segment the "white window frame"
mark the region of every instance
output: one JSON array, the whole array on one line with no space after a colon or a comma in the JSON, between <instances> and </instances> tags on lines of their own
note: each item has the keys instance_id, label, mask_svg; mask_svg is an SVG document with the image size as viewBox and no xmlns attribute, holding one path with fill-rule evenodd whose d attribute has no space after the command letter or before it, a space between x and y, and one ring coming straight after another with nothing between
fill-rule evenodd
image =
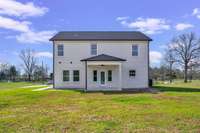
<instances>
[{"instance_id":1,"label":"white window frame","mask_svg":"<svg viewBox=\"0 0 200 133\"><path fill-rule=\"evenodd\" d=\"M70 71L68 70L63 70L63 82L69 82L70 80ZM69 73L65 75L64 73L65 71ZM64 78L67 78L69 80L64 80Z\"/></svg>"},{"instance_id":2,"label":"white window frame","mask_svg":"<svg viewBox=\"0 0 200 133\"><path fill-rule=\"evenodd\" d=\"M60 56L64 56L64 45L63 44L59 44L58 46L57 44L57 55Z\"/></svg>"},{"instance_id":3,"label":"white window frame","mask_svg":"<svg viewBox=\"0 0 200 133\"><path fill-rule=\"evenodd\" d=\"M98 71L97 70L93 70L93 78L93 82L97 82L98 80ZM96 72L96 76L94 73L94 72ZM96 77L96 81L94 80Z\"/></svg>"},{"instance_id":4,"label":"white window frame","mask_svg":"<svg viewBox=\"0 0 200 133\"><path fill-rule=\"evenodd\" d=\"M112 70L108 70L107 75L108 73L107 80L110 82L112 82L113 76L112 77L113 73ZM109 73L110 72L112 73ZM110 79L112 80L109 80Z\"/></svg>"},{"instance_id":5,"label":"white window frame","mask_svg":"<svg viewBox=\"0 0 200 133\"><path fill-rule=\"evenodd\" d=\"M135 77L136 75L136 70L135 69L131 69L130 71L129 69L129 77ZM132 72L133 72L133 73L132 74Z\"/></svg>"},{"instance_id":6,"label":"white window frame","mask_svg":"<svg viewBox=\"0 0 200 133\"><path fill-rule=\"evenodd\" d=\"M91 55L97 55L97 44L91 44Z\"/></svg>"},{"instance_id":7,"label":"white window frame","mask_svg":"<svg viewBox=\"0 0 200 133\"><path fill-rule=\"evenodd\" d=\"M73 82L79 82L80 80L80 70L73 70ZM75 75L75 71L79 72L78 73L78 75ZM78 80L75 80L75 78L78 78Z\"/></svg>"},{"instance_id":8,"label":"white window frame","mask_svg":"<svg viewBox=\"0 0 200 133\"><path fill-rule=\"evenodd\" d=\"M132 44L132 56L138 56L139 53L139 49L138 45L134 44L133 46Z\"/></svg>"}]
</instances>

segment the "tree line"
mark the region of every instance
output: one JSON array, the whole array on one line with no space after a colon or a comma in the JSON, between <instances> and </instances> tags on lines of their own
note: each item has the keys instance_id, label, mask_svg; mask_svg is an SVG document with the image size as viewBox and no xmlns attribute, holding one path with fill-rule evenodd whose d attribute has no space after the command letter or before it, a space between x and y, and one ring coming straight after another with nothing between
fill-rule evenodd
<instances>
[{"instance_id":1,"label":"tree line","mask_svg":"<svg viewBox=\"0 0 200 133\"><path fill-rule=\"evenodd\" d=\"M164 60L159 68L158 67L152 68L150 70L150 74L152 79L159 80L170 80L168 81L172 83L173 79L184 79L184 83L192 80L193 79L200 79L200 37L199 37L194 33L193 32L189 33L183 34L173 38L167 46L165 50Z\"/></svg>"},{"instance_id":2,"label":"tree line","mask_svg":"<svg viewBox=\"0 0 200 133\"><path fill-rule=\"evenodd\" d=\"M48 73L48 69L47 65L44 65L43 62L39 64L34 54L34 51L30 49L25 49L27 50L22 50L19 55L20 58L22 62L21 67L16 67L18 66L7 64L9 63L4 63L0 64L0 81L47 81L48 79L52 79L52 74L50 74ZM21 68L23 69L20 69Z\"/></svg>"}]
</instances>

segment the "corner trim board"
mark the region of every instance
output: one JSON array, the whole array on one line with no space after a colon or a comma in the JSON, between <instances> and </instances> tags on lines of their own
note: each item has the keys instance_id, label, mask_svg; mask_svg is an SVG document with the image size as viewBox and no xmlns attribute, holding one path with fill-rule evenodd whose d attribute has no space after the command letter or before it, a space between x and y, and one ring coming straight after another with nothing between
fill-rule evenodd
<instances>
[{"instance_id":1,"label":"corner trim board","mask_svg":"<svg viewBox=\"0 0 200 133\"><path fill-rule=\"evenodd\" d=\"M55 88L55 42L53 40L53 88Z\"/></svg>"}]
</instances>

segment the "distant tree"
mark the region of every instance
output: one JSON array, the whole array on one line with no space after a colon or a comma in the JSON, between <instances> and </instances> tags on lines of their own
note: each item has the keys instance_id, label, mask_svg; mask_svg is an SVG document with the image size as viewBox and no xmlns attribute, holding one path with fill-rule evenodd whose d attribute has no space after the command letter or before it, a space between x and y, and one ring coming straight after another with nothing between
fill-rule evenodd
<instances>
[{"instance_id":1,"label":"distant tree","mask_svg":"<svg viewBox=\"0 0 200 133\"><path fill-rule=\"evenodd\" d=\"M169 68L169 72L168 75L170 83L172 83L173 78L175 77L175 73L173 73L173 65L176 61L175 56L175 54L173 50L170 46L169 44L168 47L167 46L165 54L164 59L166 63Z\"/></svg>"},{"instance_id":2,"label":"distant tree","mask_svg":"<svg viewBox=\"0 0 200 133\"><path fill-rule=\"evenodd\" d=\"M24 70L28 77L28 81L31 81L32 76L36 66L36 59L34 55L34 51L29 49L25 49L27 50L22 50L20 54L19 55L19 56L23 62L23 66Z\"/></svg>"},{"instance_id":3,"label":"distant tree","mask_svg":"<svg viewBox=\"0 0 200 133\"><path fill-rule=\"evenodd\" d=\"M11 66L10 66L9 70L10 80L15 81L16 79L16 77L18 73L15 66L13 65Z\"/></svg>"},{"instance_id":4,"label":"distant tree","mask_svg":"<svg viewBox=\"0 0 200 133\"><path fill-rule=\"evenodd\" d=\"M8 80L9 78L9 69L10 65L7 63L1 63L0 66L0 80Z\"/></svg>"},{"instance_id":5,"label":"distant tree","mask_svg":"<svg viewBox=\"0 0 200 133\"><path fill-rule=\"evenodd\" d=\"M47 64L44 68L43 61L41 67L40 65L36 65L34 72L33 76L34 74L34 79L38 81L45 81L47 79L48 75L48 69Z\"/></svg>"},{"instance_id":6,"label":"distant tree","mask_svg":"<svg viewBox=\"0 0 200 133\"><path fill-rule=\"evenodd\" d=\"M188 80L188 70L192 65L197 63L200 57L200 39L196 37L197 36L193 33L188 33L190 34L183 34L177 37L175 37L172 41L172 43L171 48L175 54L174 58L175 56L176 61L182 65L184 70L184 82L187 82Z\"/></svg>"},{"instance_id":7,"label":"distant tree","mask_svg":"<svg viewBox=\"0 0 200 133\"><path fill-rule=\"evenodd\" d=\"M40 81L41 79L42 81L43 72L43 68L42 67L37 65L35 68L33 75L34 75L34 80Z\"/></svg>"}]
</instances>

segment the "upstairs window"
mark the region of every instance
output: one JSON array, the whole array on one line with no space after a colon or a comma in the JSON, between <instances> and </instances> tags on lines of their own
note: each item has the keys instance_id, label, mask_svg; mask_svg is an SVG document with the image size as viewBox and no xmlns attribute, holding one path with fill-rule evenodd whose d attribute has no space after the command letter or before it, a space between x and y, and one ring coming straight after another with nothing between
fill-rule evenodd
<instances>
[{"instance_id":1,"label":"upstairs window","mask_svg":"<svg viewBox=\"0 0 200 133\"><path fill-rule=\"evenodd\" d=\"M69 76L69 70L64 70L63 73L63 81L69 81L70 77Z\"/></svg>"},{"instance_id":2,"label":"upstairs window","mask_svg":"<svg viewBox=\"0 0 200 133\"><path fill-rule=\"evenodd\" d=\"M112 71L110 70L108 70L108 81L112 81Z\"/></svg>"},{"instance_id":3,"label":"upstairs window","mask_svg":"<svg viewBox=\"0 0 200 133\"><path fill-rule=\"evenodd\" d=\"M97 44L92 44L91 47L91 55L97 55Z\"/></svg>"},{"instance_id":4,"label":"upstairs window","mask_svg":"<svg viewBox=\"0 0 200 133\"><path fill-rule=\"evenodd\" d=\"M136 71L134 70L130 70L129 73L129 77L135 77L136 75Z\"/></svg>"},{"instance_id":5,"label":"upstairs window","mask_svg":"<svg viewBox=\"0 0 200 133\"><path fill-rule=\"evenodd\" d=\"M64 46L62 45L58 45L57 48L58 56L63 56L64 54Z\"/></svg>"},{"instance_id":6,"label":"upstairs window","mask_svg":"<svg viewBox=\"0 0 200 133\"><path fill-rule=\"evenodd\" d=\"M138 45L132 45L132 56L138 56Z\"/></svg>"},{"instance_id":7,"label":"upstairs window","mask_svg":"<svg viewBox=\"0 0 200 133\"><path fill-rule=\"evenodd\" d=\"M94 70L93 73L93 81L96 82L97 80L97 70Z\"/></svg>"},{"instance_id":8,"label":"upstairs window","mask_svg":"<svg viewBox=\"0 0 200 133\"><path fill-rule=\"evenodd\" d=\"M73 73L73 81L76 81L74 82L79 81L79 70L74 70Z\"/></svg>"}]
</instances>

